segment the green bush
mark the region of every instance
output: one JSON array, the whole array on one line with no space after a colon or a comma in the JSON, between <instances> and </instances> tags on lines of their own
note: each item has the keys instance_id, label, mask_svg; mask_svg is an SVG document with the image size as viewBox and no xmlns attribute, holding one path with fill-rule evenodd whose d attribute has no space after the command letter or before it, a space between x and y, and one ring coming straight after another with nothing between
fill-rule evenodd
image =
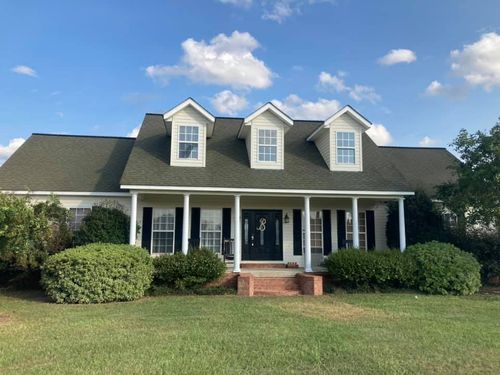
<instances>
[{"instance_id":1,"label":"green bush","mask_svg":"<svg viewBox=\"0 0 500 375\"><path fill-rule=\"evenodd\" d=\"M42 268L42 284L48 296L57 303L100 303L118 301L128 301L137 299L143 296L145 291L151 284L153 269L152 261L147 252L142 249L128 245L123 245L96 243L67 250L49 257Z\"/></svg>"},{"instance_id":2,"label":"green bush","mask_svg":"<svg viewBox=\"0 0 500 375\"><path fill-rule=\"evenodd\" d=\"M480 265L472 254L465 252L450 244L433 241L428 243L412 245L405 252L405 256L413 260L416 266L416 272L415 287L426 293L435 294L449 294L468 295L473 294L478 291L481 285Z\"/></svg>"},{"instance_id":3,"label":"green bush","mask_svg":"<svg viewBox=\"0 0 500 375\"><path fill-rule=\"evenodd\" d=\"M397 250L393 250L369 252L364 252L352 249L343 249L333 253L325 260L325 264L334 281L350 288L374 288L407 287L413 284L413 276L415 272L414 264L401 253Z\"/></svg>"},{"instance_id":4,"label":"green bush","mask_svg":"<svg viewBox=\"0 0 500 375\"><path fill-rule=\"evenodd\" d=\"M129 240L129 228L130 218L119 207L98 206L94 206L91 211L82 221L80 228L75 234L74 245L83 245L93 243L102 243L127 244Z\"/></svg>"},{"instance_id":5,"label":"green bush","mask_svg":"<svg viewBox=\"0 0 500 375\"><path fill-rule=\"evenodd\" d=\"M204 249L200 249L191 252L186 255L180 253L176 253L172 255L164 255L154 259L153 263L155 268L153 282L156 286L164 286L180 290L199 288L204 285L221 277L224 273L226 269L226 265L214 252Z\"/></svg>"}]
</instances>

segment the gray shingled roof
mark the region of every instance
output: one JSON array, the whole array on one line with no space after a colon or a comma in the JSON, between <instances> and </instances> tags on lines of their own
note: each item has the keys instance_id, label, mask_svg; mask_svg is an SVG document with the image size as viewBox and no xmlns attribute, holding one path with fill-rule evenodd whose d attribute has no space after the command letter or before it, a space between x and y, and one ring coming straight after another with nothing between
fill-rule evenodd
<instances>
[{"instance_id":1,"label":"gray shingled roof","mask_svg":"<svg viewBox=\"0 0 500 375\"><path fill-rule=\"evenodd\" d=\"M459 162L457 158L444 148L429 148L407 147L379 147L387 155L391 162L398 170L402 174L413 190L422 190L432 197L436 192L435 186L454 181L456 177L451 166L455 166Z\"/></svg>"},{"instance_id":2,"label":"gray shingled roof","mask_svg":"<svg viewBox=\"0 0 500 375\"><path fill-rule=\"evenodd\" d=\"M382 149L378 148L368 136L363 135L363 172L330 172L314 143L305 141L307 137L319 126L319 122L296 121L285 136L284 170L259 170L250 168L245 142L237 139L237 133L243 119L216 118L214 135L207 141L206 168L201 168L170 166L170 138L166 133L164 121L162 115L146 115L144 121L121 180L122 185L142 185L167 186L284 189L336 190L389 191L413 191L400 172L392 166Z\"/></svg>"},{"instance_id":3,"label":"gray shingled roof","mask_svg":"<svg viewBox=\"0 0 500 375\"><path fill-rule=\"evenodd\" d=\"M91 192L117 192L121 191L119 182L134 142L133 138L76 136L33 134L0 168L0 190Z\"/></svg>"}]
</instances>

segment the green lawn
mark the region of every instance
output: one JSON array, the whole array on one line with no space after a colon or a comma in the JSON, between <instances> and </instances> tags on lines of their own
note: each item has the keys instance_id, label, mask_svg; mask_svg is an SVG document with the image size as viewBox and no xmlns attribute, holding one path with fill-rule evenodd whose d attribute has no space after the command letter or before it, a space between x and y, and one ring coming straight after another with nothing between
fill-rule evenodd
<instances>
[{"instance_id":1,"label":"green lawn","mask_svg":"<svg viewBox=\"0 0 500 375\"><path fill-rule=\"evenodd\" d=\"M100 305L57 305L48 303L35 294L8 294L0 292L0 374L46 373L170 373L227 374L250 373L258 374L291 373L348 373L363 374L386 373L482 373L500 373L500 297L487 296L463 297L417 296L410 294L345 294L319 297L245 298L229 296L150 297L137 302Z\"/></svg>"}]
</instances>

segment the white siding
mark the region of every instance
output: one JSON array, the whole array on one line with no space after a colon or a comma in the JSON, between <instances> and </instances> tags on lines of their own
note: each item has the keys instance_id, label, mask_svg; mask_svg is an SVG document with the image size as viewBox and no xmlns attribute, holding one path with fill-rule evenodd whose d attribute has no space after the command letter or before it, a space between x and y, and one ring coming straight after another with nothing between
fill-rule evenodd
<instances>
[{"instance_id":1,"label":"white siding","mask_svg":"<svg viewBox=\"0 0 500 375\"><path fill-rule=\"evenodd\" d=\"M171 140L171 166L204 167L206 164L206 148L207 126L207 119L191 106L187 106L175 114L172 119ZM179 127L180 125L199 126L199 151L197 160L191 160L179 159L178 154L178 139Z\"/></svg>"},{"instance_id":2,"label":"white siding","mask_svg":"<svg viewBox=\"0 0 500 375\"><path fill-rule=\"evenodd\" d=\"M322 128L316 137L315 140L315 144L327 165L329 169L331 169L330 148L330 133L329 129Z\"/></svg>"},{"instance_id":3,"label":"white siding","mask_svg":"<svg viewBox=\"0 0 500 375\"><path fill-rule=\"evenodd\" d=\"M343 114L330 125L330 143L331 147L330 160L330 170L335 171L363 171L362 154L362 126L348 114ZM355 132L355 164L337 164L336 132L339 131Z\"/></svg>"}]
</instances>

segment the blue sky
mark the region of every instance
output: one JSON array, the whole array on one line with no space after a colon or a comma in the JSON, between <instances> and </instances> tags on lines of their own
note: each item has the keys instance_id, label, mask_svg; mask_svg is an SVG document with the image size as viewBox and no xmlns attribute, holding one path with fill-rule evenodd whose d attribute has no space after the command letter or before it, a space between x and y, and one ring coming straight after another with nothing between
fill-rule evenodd
<instances>
[{"instance_id":1,"label":"blue sky","mask_svg":"<svg viewBox=\"0 0 500 375\"><path fill-rule=\"evenodd\" d=\"M500 1L444 1L266 0L92 1L21 1L2 3L0 15L0 163L33 132L127 136L140 124L145 112L164 112L190 95L216 115L247 116L261 103L273 101L294 118L323 119L341 106L349 103L377 125L372 134L378 144L447 146L461 128L472 130L491 128L500 114Z\"/></svg>"}]
</instances>

